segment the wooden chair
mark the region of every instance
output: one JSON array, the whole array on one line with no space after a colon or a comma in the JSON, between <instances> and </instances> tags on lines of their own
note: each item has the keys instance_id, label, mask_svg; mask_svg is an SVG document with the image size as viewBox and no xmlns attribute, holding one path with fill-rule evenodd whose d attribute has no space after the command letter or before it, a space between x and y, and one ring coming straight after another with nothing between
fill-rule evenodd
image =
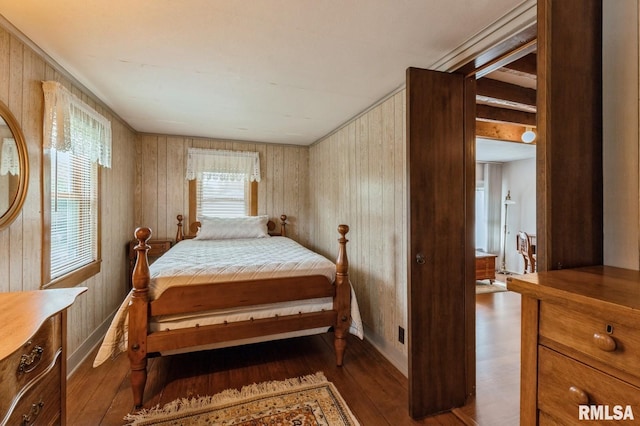
<instances>
[{"instance_id":1,"label":"wooden chair","mask_svg":"<svg viewBox=\"0 0 640 426\"><path fill-rule=\"evenodd\" d=\"M536 257L535 252L532 245L531 238L527 233L523 231L519 231L516 237L517 239L517 245L516 245L518 252L522 255L524 262L524 269L523 273L532 272L532 273L536 271Z\"/></svg>"}]
</instances>

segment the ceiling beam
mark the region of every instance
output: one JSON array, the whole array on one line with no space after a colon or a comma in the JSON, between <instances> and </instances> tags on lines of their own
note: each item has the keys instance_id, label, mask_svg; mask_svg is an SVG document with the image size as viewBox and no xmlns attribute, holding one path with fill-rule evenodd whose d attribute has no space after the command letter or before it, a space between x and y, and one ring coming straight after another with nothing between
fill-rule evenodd
<instances>
[{"instance_id":1,"label":"ceiling beam","mask_svg":"<svg viewBox=\"0 0 640 426\"><path fill-rule=\"evenodd\" d=\"M504 141L508 142L523 143L521 139L522 134L526 129L525 127L513 124L498 123L476 120L476 136L482 138ZM531 144L535 144L535 140L534 142Z\"/></svg>"},{"instance_id":2,"label":"ceiling beam","mask_svg":"<svg viewBox=\"0 0 640 426\"><path fill-rule=\"evenodd\" d=\"M535 78L537 75L537 53L531 53L527 55L510 63L503 67L517 72L531 75Z\"/></svg>"},{"instance_id":3,"label":"ceiling beam","mask_svg":"<svg viewBox=\"0 0 640 426\"><path fill-rule=\"evenodd\" d=\"M517 124L523 126L532 127L536 127L536 114L534 113L515 110L514 109L502 108L486 105L476 105L476 118L480 120L487 121L507 123Z\"/></svg>"},{"instance_id":4,"label":"ceiling beam","mask_svg":"<svg viewBox=\"0 0 640 426\"><path fill-rule=\"evenodd\" d=\"M477 95L500 100L504 100L534 108L536 107L536 90L488 78L482 78L477 80L476 85L476 91Z\"/></svg>"},{"instance_id":5,"label":"ceiling beam","mask_svg":"<svg viewBox=\"0 0 640 426\"><path fill-rule=\"evenodd\" d=\"M526 55L535 49L535 42L537 35L537 25L533 25L519 33L500 43L477 57L472 61L457 69L456 72L464 74L468 76L474 75L479 78L499 68L505 64Z\"/></svg>"}]
</instances>

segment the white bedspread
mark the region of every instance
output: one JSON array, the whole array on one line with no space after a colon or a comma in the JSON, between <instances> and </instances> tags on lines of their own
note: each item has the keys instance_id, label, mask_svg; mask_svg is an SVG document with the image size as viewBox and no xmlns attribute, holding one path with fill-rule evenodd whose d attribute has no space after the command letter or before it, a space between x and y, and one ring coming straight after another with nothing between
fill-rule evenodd
<instances>
[{"instance_id":1,"label":"white bedspread","mask_svg":"<svg viewBox=\"0 0 640 426\"><path fill-rule=\"evenodd\" d=\"M151 278L149 295L151 300L158 298L166 289L172 286L295 276L324 275L332 282L335 278L335 264L318 254L285 237L270 237L272 238L229 240L185 240L176 245L150 266ZM320 298L304 301L298 301L248 308L242 308L188 315L175 315L152 319L150 326L151 331L217 324L227 321L238 321L284 315L301 312L305 313L332 309L332 298ZM113 320L94 362L94 367L126 350L127 340L128 310L131 294L122 303ZM352 288L352 321L350 332L363 339L363 328L355 295ZM308 332L292 333L266 338L232 342L226 346L314 333L325 331L316 329Z\"/></svg>"}]
</instances>

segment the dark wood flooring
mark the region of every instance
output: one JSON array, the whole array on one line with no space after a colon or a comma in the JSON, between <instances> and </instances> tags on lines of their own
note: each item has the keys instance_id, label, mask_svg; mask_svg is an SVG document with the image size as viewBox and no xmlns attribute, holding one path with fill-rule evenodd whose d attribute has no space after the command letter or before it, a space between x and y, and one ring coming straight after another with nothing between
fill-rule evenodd
<instances>
[{"instance_id":1,"label":"dark wood flooring","mask_svg":"<svg viewBox=\"0 0 640 426\"><path fill-rule=\"evenodd\" d=\"M477 397L468 405L451 413L446 413L416 421L408 416L408 380L367 342L350 336L344 366L336 368L331 334L313 336L218 350L150 359L148 380L145 395L145 408L167 403L177 398L213 394L229 388L237 388L256 382L284 379L323 371L327 378L334 383L353 412L363 426L390 425L518 425L519 376L520 296L510 292L477 295ZM128 362L125 354L96 368L91 367L95 354L90 354L68 381L67 421L68 425L124 425L123 417L131 410L131 391L129 387Z\"/></svg>"}]
</instances>

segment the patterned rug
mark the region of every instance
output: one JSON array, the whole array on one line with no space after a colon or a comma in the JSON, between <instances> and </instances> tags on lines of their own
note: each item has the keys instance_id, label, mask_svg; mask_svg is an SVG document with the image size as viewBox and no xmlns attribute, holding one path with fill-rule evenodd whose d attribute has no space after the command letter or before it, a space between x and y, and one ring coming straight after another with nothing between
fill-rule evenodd
<instances>
[{"instance_id":1,"label":"patterned rug","mask_svg":"<svg viewBox=\"0 0 640 426\"><path fill-rule=\"evenodd\" d=\"M163 406L127 415L124 419L134 425L203 425L264 426L268 425L289 426L358 426L359 424L332 383L328 381L322 372L312 375L281 381L266 382L243 387L240 391L233 389L227 390L217 395L190 399L180 399Z\"/></svg>"},{"instance_id":2,"label":"patterned rug","mask_svg":"<svg viewBox=\"0 0 640 426\"><path fill-rule=\"evenodd\" d=\"M498 281L494 281L493 284L490 284L486 281L476 281L476 294L481 294L499 292L507 291L506 284Z\"/></svg>"}]
</instances>

